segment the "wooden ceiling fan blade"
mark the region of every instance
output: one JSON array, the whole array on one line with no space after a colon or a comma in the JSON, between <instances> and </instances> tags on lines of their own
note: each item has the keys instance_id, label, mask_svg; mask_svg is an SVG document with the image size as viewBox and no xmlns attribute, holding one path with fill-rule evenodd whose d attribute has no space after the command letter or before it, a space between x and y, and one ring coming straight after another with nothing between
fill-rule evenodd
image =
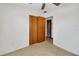
<instances>
[{"instance_id":1,"label":"wooden ceiling fan blade","mask_svg":"<svg viewBox=\"0 0 79 59\"><path fill-rule=\"evenodd\" d=\"M61 4L59 3L53 3L54 5L59 6Z\"/></svg>"},{"instance_id":2,"label":"wooden ceiling fan blade","mask_svg":"<svg viewBox=\"0 0 79 59\"><path fill-rule=\"evenodd\" d=\"M42 6L41 10L43 10L45 7L45 3L43 3Z\"/></svg>"}]
</instances>

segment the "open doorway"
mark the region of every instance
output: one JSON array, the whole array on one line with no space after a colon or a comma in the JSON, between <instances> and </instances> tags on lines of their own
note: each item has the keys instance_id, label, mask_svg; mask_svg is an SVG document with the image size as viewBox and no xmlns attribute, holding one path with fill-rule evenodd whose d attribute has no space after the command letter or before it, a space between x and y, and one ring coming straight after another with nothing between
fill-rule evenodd
<instances>
[{"instance_id":1,"label":"open doorway","mask_svg":"<svg viewBox=\"0 0 79 59\"><path fill-rule=\"evenodd\" d=\"M51 16L47 18L46 23L46 34L47 32L46 36L48 41L52 43L53 43L53 39L52 35L53 27L52 29L53 25L52 23L53 21L53 16Z\"/></svg>"},{"instance_id":2,"label":"open doorway","mask_svg":"<svg viewBox=\"0 0 79 59\"><path fill-rule=\"evenodd\" d=\"M47 20L47 37L50 38L52 37L52 25L51 21L53 20Z\"/></svg>"}]
</instances>

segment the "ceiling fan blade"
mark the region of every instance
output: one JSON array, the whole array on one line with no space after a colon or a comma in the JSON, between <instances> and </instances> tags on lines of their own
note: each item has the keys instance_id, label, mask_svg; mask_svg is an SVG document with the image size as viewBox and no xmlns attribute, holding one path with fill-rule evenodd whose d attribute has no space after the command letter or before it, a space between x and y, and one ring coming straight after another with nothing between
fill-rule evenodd
<instances>
[{"instance_id":1,"label":"ceiling fan blade","mask_svg":"<svg viewBox=\"0 0 79 59\"><path fill-rule=\"evenodd\" d=\"M45 7L45 3L43 3L42 6L41 10L43 10Z\"/></svg>"},{"instance_id":2,"label":"ceiling fan blade","mask_svg":"<svg viewBox=\"0 0 79 59\"><path fill-rule=\"evenodd\" d=\"M61 4L59 3L53 3L54 5L59 6Z\"/></svg>"}]
</instances>

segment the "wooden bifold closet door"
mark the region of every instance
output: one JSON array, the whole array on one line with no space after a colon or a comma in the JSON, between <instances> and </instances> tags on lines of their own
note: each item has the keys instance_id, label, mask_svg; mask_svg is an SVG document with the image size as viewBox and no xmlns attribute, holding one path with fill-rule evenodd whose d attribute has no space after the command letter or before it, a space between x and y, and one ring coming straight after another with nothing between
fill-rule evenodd
<instances>
[{"instance_id":1,"label":"wooden bifold closet door","mask_svg":"<svg viewBox=\"0 0 79 59\"><path fill-rule=\"evenodd\" d=\"M29 41L30 45L33 44L44 41L45 39L45 18L43 17L38 16L34 16L30 15L29 17L30 21L29 20L30 24L29 23L30 27L30 31L29 36Z\"/></svg>"},{"instance_id":2,"label":"wooden bifold closet door","mask_svg":"<svg viewBox=\"0 0 79 59\"><path fill-rule=\"evenodd\" d=\"M37 43L37 17L35 16L30 15L29 19L30 19L29 23L30 21L30 32L29 35L30 33L29 38L30 39L29 42L31 44Z\"/></svg>"},{"instance_id":3,"label":"wooden bifold closet door","mask_svg":"<svg viewBox=\"0 0 79 59\"><path fill-rule=\"evenodd\" d=\"M38 32L37 30L38 34L38 38L37 36L38 39L38 42L41 42L45 40L45 18L44 17L40 17L39 15L38 20Z\"/></svg>"}]
</instances>

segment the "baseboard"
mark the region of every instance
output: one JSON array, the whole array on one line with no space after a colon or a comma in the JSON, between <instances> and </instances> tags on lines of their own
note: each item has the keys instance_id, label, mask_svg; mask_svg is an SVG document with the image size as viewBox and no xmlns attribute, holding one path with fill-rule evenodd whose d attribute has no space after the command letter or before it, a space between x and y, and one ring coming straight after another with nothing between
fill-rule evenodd
<instances>
[{"instance_id":1,"label":"baseboard","mask_svg":"<svg viewBox=\"0 0 79 59\"><path fill-rule=\"evenodd\" d=\"M0 53L0 56L3 56L7 55L7 54L15 51L23 48L27 47L29 46L23 46L18 48L10 50L9 50L5 52L4 51L1 55Z\"/></svg>"},{"instance_id":2,"label":"baseboard","mask_svg":"<svg viewBox=\"0 0 79 59\"><path fill-rule=\"evenodd\" d=\"M56 44L52 44L58 48L70 53L74 55L75 56L79 56L79 55L78 55L75 53L71 52L66 49L61 47Z\"/></svg>"}]
</instances>

